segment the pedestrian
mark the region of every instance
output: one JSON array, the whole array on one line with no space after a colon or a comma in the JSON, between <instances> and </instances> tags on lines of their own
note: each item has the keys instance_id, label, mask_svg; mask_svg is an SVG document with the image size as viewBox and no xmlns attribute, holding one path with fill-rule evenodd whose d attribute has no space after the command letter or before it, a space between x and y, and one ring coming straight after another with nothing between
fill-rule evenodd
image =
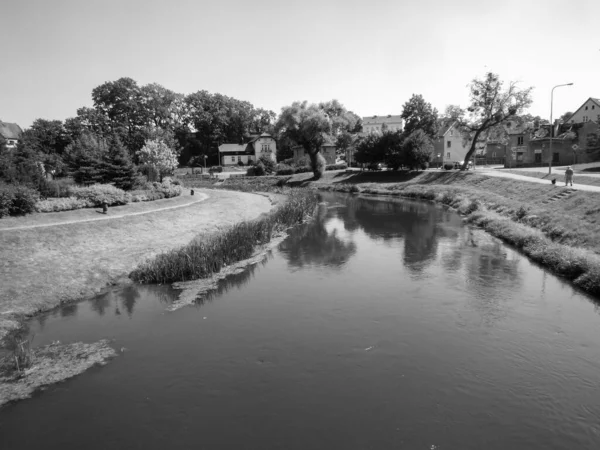
<instances>
[{"instance_id":1,"label":"pedestrian","mask_svg":"<svg viewBox=\"0 0 600 450\"><path fill-rule=\"evenodd\" d=\"M566 186L570 183L571 186L573 186L573 168L572 170L571 166L568 166L565 172L565 186Z\"/></svg>"}]
</instances>

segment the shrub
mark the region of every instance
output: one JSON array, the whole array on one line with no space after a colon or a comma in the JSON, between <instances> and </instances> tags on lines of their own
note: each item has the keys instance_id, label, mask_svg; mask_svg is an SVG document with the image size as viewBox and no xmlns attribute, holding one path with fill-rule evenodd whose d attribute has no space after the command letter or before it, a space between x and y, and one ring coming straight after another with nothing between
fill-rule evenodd
<instances>
[{"instance_id":1,"label":"shrub","mask_svg":"<svg viewBox=\"0 0 600 450\"><path fill-rule=\"evenodd\" d=\"M93 206L87 200L83 199L79 199L75 197L64 197L60 198L52 198L38 201L36 204L36 210L39 212L56 212L72 210L84 208Z\"/></svg>"},{"instance_id":2,"label":"shrub","mask_svg":"<svg viewBox=\"0 0 600 450\"><path fill-rule=\"evenodd\" d=\"M246 175L249 176L256 176L256 168L254 165L253 167L249 167L246 172Z\"/></svg>"},{"instance_id":3,"label":"shrub","mask_svg":"<svg viewBox=\"0 0 600 450\"><path fill-rule=\"evenodd\" d=\"M297 167L294 169L294 173L301 173L312 172L312 168L308 165L304 165L306 166L301 166Z\"/></svg>"},{"instance_id":4,"label":"shrub","mask_svg":"<svg viewBox=\"0 0 600 450\"><path fill-rule=\"evenodd\" d=\"M254 166L254 175L257 176L263 176L266 174L266 170L264 164L260 161Z\"/></svg>"},{"instance_id":5,"label":"shrub","mask_svg":"<svg viewBox=\"0 0 600 450\"><path fill-rule=\"evenodd\" d=\"M334 170L345 170L348 168L347 164L343 163L338 163L340 164L335 164L327 165L326 168L327 171Z\"/></svg>"},{"instance_id":6,"label":"shrub","mask_svg":"<svg viewBox=\"0 0 600 450\"><path fill-rule=\"evenodd\" d=\"M237 164L239 166L244 166L244 162L241 160L239 160Z\"/></svg>"},{"instance_id":7,"label":"shrub","mask_svg":"<svg viewBox=\"0 0 600 450\"><path fill-rule=\"evenodd\" d=\"M111 185L96 184L88 187L70 187L69 190L70 196L73 196L79 199L86 200L92 206L100 206L104 203L106 203L110 206L117 205L123 205L129 203L131 196L124 191Z\"/></svg>"},{"instance_id":8,"label":"shrub","mask_svg":"<svg viewBox=\"0 0 600 450\"><path fill-rule=\"evenodd\" d=\"M311 165L315 180L316 179L320 179L324 175L326 168L326 161L322 154L320 152L316 154L316 157L314 161L311 161Z\"/></svg>"},{"instance_id":9,"label":"shrub","mask_svg":"<svg viewBox=\"0 0 600 450\"><path fill-rule=\"evenodd\" d=\"M275 167L275 171L276 175L290 175L294 174L294 170L291 166L284 164L280 163Z\"/></svg>"},{"instance_id":10,"label":"shrub","mask_svg":"<svg viewBox=\"0 0 600 450\"><path fill-rule=\"evenodd\" d=\"M260 156L258 163L262 163L264 167L266 175L267 174L272 174L275 170L275 165L276 165L274 161L266 157L262 156L261 158Z\"/></svg>"},{"instance_id":11,"label":"shrub","mask_svg":"<svg viewBox=\"0 0 600 450\"><path fill-rule=\"evenodd\" d=\"M74 185L75 183L72 178L61 178L59 179L51 180L47 182L43 189L40 190L41 195L44 197L60 198L61 197L68 197L68 191L69 187Z\"/></svg>"},{"instance_id":12,"label":"shrub","mask_svg":"<svg viewBox=\"0 0 600 450\"><path fill-rule=\"evenodd\" d=\"M223 171L223 167L221 166L214 166L209 168L209 173L222 173Z\"/></svg>"},{"instance_id":13,"label":"shrub","mask_svg":"<svg viewBox=\"0 0 600 450\"><path fill-rule=\"evenodd\" d=\"M36 203L39 199L39 193L35 190L26 186L16 185L8 185L2 184L0 187L0 217L11 215L22 215L34 212Z\"/></svg>"}]
</instances>

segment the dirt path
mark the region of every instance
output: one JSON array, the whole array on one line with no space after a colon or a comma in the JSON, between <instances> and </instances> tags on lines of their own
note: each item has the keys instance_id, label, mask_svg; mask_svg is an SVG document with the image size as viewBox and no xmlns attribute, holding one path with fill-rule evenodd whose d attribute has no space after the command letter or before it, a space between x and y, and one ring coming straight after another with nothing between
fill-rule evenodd
<instances>
[{"instance_id":1,"label":"dirt path","mask_svg":"<svg viewBox=\"0 0 600 450\"><path fill-rule=\"evenodd\" d=\"M508 178L534 183L550 185L550 181L545 179L531 177L520 175L514 173L504 172L500 170L490 169L481 169L477 168L476 173L477 173L495 177ZM570 189L594 192L600 192L600 186L596 186L580 184L577 183L577 178L575 175L574 179L574 183L573 187L569 186ZM557 181L557 186L564 186L564 182Z\"/></svg>"},{"instance_id":2,"label":"dirt path","mask_svg":"<svg viewBox=\"0 0 600 450\"><path fill-rule=\"evenodd\" d=\"M255 218L271 209L271 201L265 196L229 191L206 190L201 201L195 196L155 205L129 205L109 209L109 218L94 211L56 213L54 218L42 217L44 224L31 223L31 216L19 224L13 223L0 229L0 333L15 324L9 319L17 314L29 314L53 308L63 302L87 298L99 292L109 284L128 282L127 274L142 261L157 254L187 243L199 233L212 231L239 221Z\"/></svg>"}]
</instances>

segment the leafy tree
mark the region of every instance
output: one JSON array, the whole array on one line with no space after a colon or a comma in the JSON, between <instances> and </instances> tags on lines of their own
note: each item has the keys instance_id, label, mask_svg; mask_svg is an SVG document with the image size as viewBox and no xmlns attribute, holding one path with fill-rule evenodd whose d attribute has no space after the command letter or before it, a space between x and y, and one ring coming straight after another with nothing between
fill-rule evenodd
<instances>
[{"instance_id":1,"label":"leafy tree","mask_svg":"<svg viewBox=\"0 0 600 450\"><path fill-rule=\"evenodd\" d=\"M570 119L573 114L573 112L569 112L571 111L567 112L566 112L560 116L559 121L563 123L567 123L569 119Z\"/></svg>"},{"instance_id":2,"label":"leafy tree","mask_svg":"<svg viewBox=\"0 0 600 450\"><path fill-rule=\"evenodd\" d=\"M436 136L438 129L438 111L419 94L414 94L403 106L402 118L405 122L404 128L404 132L409 135L416 130L419 129L423 130L426 134L432 138Z\"/></svg>"},{"instance_id":3,"label":"leafy tree","mask_svg":"<svg viewBox=\"0 0 600 450\"><path fill-rule=\"evenodd\" d=\"M24 131L21 140L24 145L38 155L43 163L46 171L55 174L60 174L66 167L63 157L64 152L71 140L61 120L54 120L36 119L30 128Z\"/></svg>"},{"instance_id":4,"label":"leafy tree","mask_svg":"<svg viewBox=\"0 0 600 450\"><path fill-rule=\"evenodd\" d=\"M164 175L172 172L178 165L178 158L176 153L162 140L148 140L142 148L137 152L137 156L141 164L145 164L155 168L159 172L161 181Z\"/></svg>"},{"instance_id":5,"label":"leafy tree","mask_svg":"<svg viewBox=\"0 0 600 450\"><path fill-rule=\"evenodd\" d=\"M407 159L405 149L403 144L404 142L404 134L398 130L394 132L387 132L379 136L379 145L383 154L383 159L388 167L394 170L398 170L399 168L407 165Z\"/></svg>"},{"instance_id":6,"label":"leafy tree","mask_svg":"<svg viewBox=\"0 0 600 450\"><path fill-rule=\"evenodd\" d=\"M434 147L431 139L424 130L416 129L405 139L402 145L404 154L406 159L406 164L413 169L417 169L425 167L430 160Z\"/></svg>"},{"instance_id":7,"label":"leafy tree","mask_svg":"<svg viewBox=\"0 0 600 450\"><path fill-rule=\"evenodd\" d=\"M385 150L381 144L381 136L372 132L362 139L357 146L357 151L355 155L355 158L358 163L365 164L376 162L383 162L385 159Z\"/></svg>"},{"instance_id":8,"label":"leafy tree","mask_svg":"<svg viewBox=\"0 0 600 450\"><path fill-rule=\"evenodd\" d=\"M503 84L498 75L490 72L482 79L474 79L470 85L470 105L466 111L459 109L453 110L451 119L455 121L458 129L462 132L464 137L471 143L463 164L462 170L466 170L469 161L478 147L494 129L499 130L504 123L519 114L532 104L531 95L532 88L519 89L514 81L510 83L507 89L503 89Z\"/></svg>"},{"instance_id":9,"label":"leafy tree","mask_svg":"<svg viewBox=\"0 0 600 450\"><path fill-rule=\"evenodd\" d=\"M303 147L310 158L314 176L317 180L323 175L325 167L325 161L320 152L322 145L327 141L336 139L338 135L344 132L358 132L362 127L359 116L347 110L336 100L331 101L318 104L308 104L308 102L295 102L290 106L284 107L275 126L276 131L280 137L288 139L292 142Z\"/></svg>"}]
</instances>

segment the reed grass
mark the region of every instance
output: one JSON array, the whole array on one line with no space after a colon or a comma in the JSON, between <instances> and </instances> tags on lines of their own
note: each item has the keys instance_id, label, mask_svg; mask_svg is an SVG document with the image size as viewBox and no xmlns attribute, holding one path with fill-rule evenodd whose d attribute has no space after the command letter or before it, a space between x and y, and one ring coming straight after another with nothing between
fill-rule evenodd
<instances>
[{"instance_id":1,"label":"reed grass","mask_svg":"<svg viewBox=\"0 0 600 450\"><path fill-rule=\"evenodd\" d=\"M182 247L159 255L149 261L143 263L130 274L130 278L139 283L170 283L209 277L223 268L234 263L251 257L258 246L268 243L274 235L290 227L303 222L313 213L317 203L317 195L311 191L299 190L294 189L289 191L287 200L272 212L256 220L241 222L219 232L207 236L197 237L190 243Z\"/></svg>"}]
</instances>

